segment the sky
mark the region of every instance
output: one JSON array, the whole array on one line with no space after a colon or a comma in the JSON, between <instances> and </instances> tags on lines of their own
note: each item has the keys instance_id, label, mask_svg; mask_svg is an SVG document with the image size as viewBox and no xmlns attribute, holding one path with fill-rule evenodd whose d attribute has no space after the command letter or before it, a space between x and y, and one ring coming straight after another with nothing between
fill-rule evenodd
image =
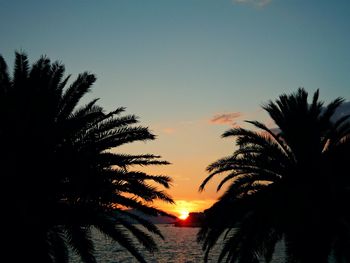
<instances>
[{"instance_id":1,"label":"sky","mask_svg":"<svg viewBox=\"0 0 350 263\"><path fill-rule=\"evenodd\" d=\"M205 168L212 162L234 152L234 140L220 138L221 134L234 125L243 125L243 120L259 120L272 125L261 107L267 100L275 99L283 93L291 93L303 86L310 94L320 89L320 96L326 103L340 96L350 101L350 1L346 0L143 0L108 0L98 1L84 0L36 1L0 0L0 53L11 67L15 50L27 52L31 62L35 62L41 55L46 55L53 60L58 60L65 64L67 73L76 75L86 70L97 75L97 81L92 91L85 99L100 98L100 103L107 111L122 106L127 108L126 113L138 115L141 123L158 136L155 141L124 146L115 151L158 154L173 164L165 167L151 168L150 172L169 175L175 180L169 192L177 203L176 207L158 203L159 207L178 214L180 210L199 211L209 207L222 193L216 191L217 179L210 183L204 192L198 193L198 187L207 174Z\"/></svg>"}]
</instances>

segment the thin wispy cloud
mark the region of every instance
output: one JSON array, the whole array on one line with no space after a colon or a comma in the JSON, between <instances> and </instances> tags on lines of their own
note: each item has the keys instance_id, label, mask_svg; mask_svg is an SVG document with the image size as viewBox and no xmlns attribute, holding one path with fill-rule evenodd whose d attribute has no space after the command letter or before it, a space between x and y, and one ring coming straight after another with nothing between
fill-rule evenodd
<instances>
[{"instance_id":1,"label":"thin wispy cloud","mask_svg":"<svg viewBox=\"0 0 350 263\"><path fill-rule=\"evenodd\" d=\"M212 124L226 125L235 126L237 125L237 121L242 115L242 113L240 112L231 112L229 113L220 113L216 114L211 118L209 122Z\"/></svg>"},{"instance_id":2,"label":"thin wispy cloud","mask_svg":"<svg viewBox=\"0 0 350 263\"><path fill-rule=\"evenodd\" d=\"M273 1L271 0L232 0L234 4L235 3L240 4L245 4L252 5L258 7L264 7L271 3Z\"/></svg>"},{"instance_id":3,"label":"thin wispy cloud","mask_svg":"<svg viewBox=\"0 0 350 263\"><path fill-rule=\"evenodd\" d=\"M177 131L173 128L170 127L162 129L162 131L165 135L166 134L170 135L175 133Z\"/></svg>"},{"instance_id":4,"label":"thin wispy cloud","mask_svg":"<svg viewBox=\"0 0 350 263\"><path fill-rule=\"evenodd\" d=\"M191 212L201 212L206 208L208 207L208 204L212 204L216 201L215 200L209 199L205 200L193 200L189 201L185 200L175 200L176 205L180 211L182 209L187 210Z\"/></svg>"}]
</instances>

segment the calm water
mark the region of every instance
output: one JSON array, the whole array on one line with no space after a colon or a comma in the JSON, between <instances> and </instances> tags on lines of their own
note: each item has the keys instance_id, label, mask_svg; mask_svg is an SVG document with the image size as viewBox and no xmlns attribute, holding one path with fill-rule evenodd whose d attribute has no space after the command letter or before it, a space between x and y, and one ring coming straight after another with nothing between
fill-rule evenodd
<instances>
[{"instance_id":1,"label":"calm water","mask_svg":"<svg viewBox=\"0 0 350 263\"><path fill-rule=\"evenodd\" d=\"M158 225L160 229L165 237L165 240L158 240L159 251L153 255L143 250L143 252L148 262L153 263L198 263L203 262L203 253L200 246L196 241L196 235L198 231L198 228L176 227L169 225ZM113 244L98 233L94 231L94 235L96 242L96 255L99 263L135 263L139 262L131 257L130 254L116 244ZM276 250L276 254L272 263L283 263L283 250L280 245ZM215 248L211 254L211 260L208 262L217 262L216 259L221 249ZM71 262L76 263L81 262L76 259Z\"/></svg>"}]
</instances>

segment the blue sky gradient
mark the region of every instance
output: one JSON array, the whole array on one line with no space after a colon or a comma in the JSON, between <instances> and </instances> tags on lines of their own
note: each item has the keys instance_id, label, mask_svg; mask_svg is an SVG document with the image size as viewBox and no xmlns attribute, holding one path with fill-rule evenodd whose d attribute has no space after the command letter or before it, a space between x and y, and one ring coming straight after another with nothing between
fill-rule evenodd
<instances>
[{"instance_id":1,"label":"blue sky gradient","mask_svg":"<svg viewBox=\"0 0 350 263\"><path fill-rule=\"evenodd\" d=\"M86 70L96 74L98 79L93 91L87 98L101 98L100 102L107 110L126 105L128 113L134 113L158 135L158 140L149 144L132 146L127 150L160 153L174 164L164 172L174 176L175 182L172 192L175 198L183 200L215 199L217 196L212 188L202 195L196 192L199 184L206 174L204 170L209 163L231 152L233 143L220 139L220 135L231 125L210 122L214 115L240 112L233 122L248 119L267 120L259 109L261 104L283 93L289 93L302 86L311 93L320 88L321 99L328 101L340 96L350 100L350 1L340 0L172 0L36 1L13 1L0 1L0 52L12 67L15 50L24 50L33 62L44 53L53 60L61 60L66 66L67 72L75 75Z\"/></svg>"}]
</instances>

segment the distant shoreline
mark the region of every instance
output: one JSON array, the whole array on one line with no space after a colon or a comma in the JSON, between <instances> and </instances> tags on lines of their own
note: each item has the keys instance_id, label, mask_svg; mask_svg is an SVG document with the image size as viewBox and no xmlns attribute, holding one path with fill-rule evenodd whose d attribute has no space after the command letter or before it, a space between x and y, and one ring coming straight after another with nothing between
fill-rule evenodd
<instances>
[{"instance_id":1,"label":"distant shoreline","mask_svg":"<svg viewBox=\"0 0 350 263\"><path fill-rule=\"evenodd\" d=\"M204 221L204 213L198 212L191 212L193 213L189 213L189 215L186 219L182 220L183 219L178 219L174 224L175 227L201 227Z\"/></svg>"}]
</instances>

